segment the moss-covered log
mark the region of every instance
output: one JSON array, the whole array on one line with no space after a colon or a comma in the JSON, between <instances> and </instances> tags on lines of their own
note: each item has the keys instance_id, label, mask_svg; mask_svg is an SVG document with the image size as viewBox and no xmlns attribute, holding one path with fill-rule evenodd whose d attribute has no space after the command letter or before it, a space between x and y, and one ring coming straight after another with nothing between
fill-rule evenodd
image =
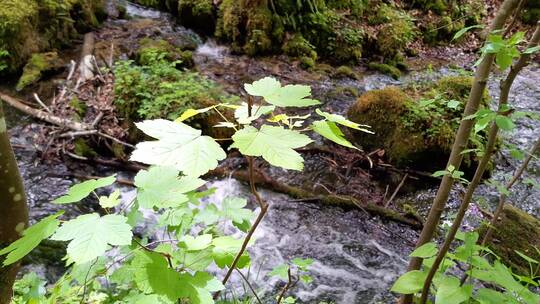
<instances>
[{"instance_id":1,"label":"moss-covered log","mask_svg":"<svg viewBox=\"0 0 540 304\"><path fill-rule=\"evenodd\" d=\"M529 263L515 252L518 251L536 260L540 260L540 224L540 220L515 207L509 205L505 205L501 215L493 228L492 241L488 245L495 253L518 273L525 275L530 275L530 270ZM484 234L488 227L483 225L480 229L480 234Z\"/></svg>"},{"instance_id":2,"label":"moss-covered log","mask_svg":"<svg viewBox=\"0 0 540 304\"><path fill-rule=\"evenodd\" d=\"M396 211L376 204L371 202L362 202L352 196L331 194L318 194L303 188L286 184L270 178L260 173L255 173L255 184L260 187L266 188L276 192L284 193L294 198L318 201L322 203L335 206L360 208L371 214L379 216L384 219L390 220L408 225L414 228L421 228L422 224L417 218L404 215ZM248 171L243 171L237 170L231 171L223 168L219 168L209 172L206 176L212 176L229 177L231 176L240 181L249 182L249 175Z\"/></svg>"}]
</instances>

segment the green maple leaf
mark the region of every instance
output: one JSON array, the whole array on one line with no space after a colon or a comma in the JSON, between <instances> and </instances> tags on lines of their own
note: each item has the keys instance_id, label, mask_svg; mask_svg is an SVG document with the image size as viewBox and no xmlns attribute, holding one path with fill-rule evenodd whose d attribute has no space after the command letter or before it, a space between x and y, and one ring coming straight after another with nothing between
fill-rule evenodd
<instances>
[{"instance_id":1,"label":"green maple leaf","mask_svg":"<svg viewBox=\"0 0 540 304\"><path fill-rule=\"evenodd\" d=\"M135 281L139 290L145 293L151 293L167 297L169 300L174 301L181 297L182 281L179 273L169 267L168 263L161 254L153 252L139 251L135 255L130 268L133 270Z\"/></svg>"},{"instance_id":2,"label":"green maple leaf","mask_svg":"<svg viewBox=\"0 0 540 304\"><path fill-rule=\"evenodd\" d=\"M102 208L112 208L120 204L121 200L119 199L120 195L120 191L117 189L112 193L108 196L100 196L99 199L99 203Z\"/></svg>"},{"instance_id":3,"label":"green maple leaf","mask_svg":"<svg viewBox=\"0 0 540 304\"><path fill-rule=\"evenodd\" d=\"M285 264L281 264L273 268L271 272L267 275L271 276L275 276L281 279L286 280L288 279L288 276L289 266Z\"/></svg>"},{"instance_id":4,"label":"green maple leaf","mask_svg":"<svg viewBox=\"0 0 540 304\"><path fill-rule=\"evenodd\" d=\"M77 264L82 264L90 261L104 254L108 245L122 246L130 244L132 239L132 228L126 222L128 218L118 215L106 215L101 217L96 213L93 213L80 216L63 224L50 239L61 241L70 241L67 247L67 255Z\"/></svg>"},{"instance_id":5,"label":"green maple leaf","mask_svg":"<svg viewBox=\"0 0 540 304\"><path fill-rule=\"evenodd\" d=\"M287 85L282 87L279 81L271 77L266 77L256 81L251 84L244 84L245 91L252 96L258 96L262 97L269 103L276 106L287 107L303 107L321 104L318 100L306 98L311 95L311 89L309 86L301 85Z\"/></svg>"},{"instance_id":6,"label":"green maple leaf","mask_svg":"<svg viewBox=\"0 0 540 304\"><path fill-rule=\"evenodd\" d=\"M370 130L369 131L370 126L368 125L364 125L353 122L347 119L341 115L325 112L320 110L321 109L316 109L316 113L322 116L328 121L345 126L349 128L355 129L364 132L374 134L374 132Z\"/></svg>"},{"instance_id":7,"label":"green maple leaf","mask_svg":"<svg viewBox=\"0 0 540 304\"><path fill-rule=\"evenodd\" d=\"M202 136L200 131L180 122L175 122L162 119L144 121L136 124L138 128L148 135L159 140L144 142L137 144L136 148L131 157L132 160L152 165L166 166L171 166L188 176L198 177L217 167L219 160L222 160L227 156L220 145L212 138L208 136Z\"/></svg>"},{"instance_id":8,"label":"green maple leaf","mask_svg":"<svg viewBox=\"0 0 540 304\"><path fill-rule=\"evenodd\" d=\"M212 241L213 248L212 249L212 254L215 262L218 267L223 268L231 265L243 242L243 239L236 239L230 236L216 237ZM248 265L250 260L249 255L245 252L240 259L237 265L238 268L242 268ZM251 243L255 240L251 240L250 243Z\"/></svg>"},{"instance_id":9,"label":"green maple leaf","mask_svg":"<svg viewBox=\"0 0 540 304\"><path fill-rule=\"evenodd\" d=\"M214 302L212 297L212 293L224 289L224 287L221 282L211 275L205 272L197 272L193 275L186 273L180 275L183 288L180 290L181 296L179 297L189 299L191 304L213 304Z\"/></svg>"},{"instance_id":10,"label":"green maple leaf","mask_svg":"<svg viewBox=\"0 0 540 304\"><path fill-rule=\"evenodd\" d=\"M207 248L211 245L212 239L212 235L210 234L205 234L198 236L194 237L189 235L185 235L180 243L180 247L184 248L189 251L199 251Z\"/></svg>"},{"instance_id":11,"label":"green maple leaf","mask_svg":"<svg viewBox=\"0 0 540 304\"><path fill-rule=\"evenodd\" d=\"M93 179L77 184L73 186L69 189L67 194L52 201L52 203L59 204L66 204L70 203L77 202L85 198L89 195L95 190L99 188L108 186L112 184L116 181L115 175L107 177L98 179Z\"/></svg>"},{"instance_id":12,"label":"green maple leaf","mask_svg":"<svg viewBox=\"0 0 540 304\"><path fill-rule=\"evenodd\" d=\"M299 170L303 170L303 159L301 155L293 149L302 147L312 142L309 137L293 130L284 129L283 127L263 125L259 131L251 126L247 126L235 133L232 137L233 141L232 148L238 148L242 154L252 156L261 156L272 165L281 167L286 169Z\"/></svg>"},{"instance_id":13,"label":"green maple leaf","mask_svg":"<svg viewBox=\"0 0 540 304\"><path fill-rule=\"evenodd\" d=\"M248 124L264 115L271 113L275 110L275 106L271 105L272 106L264 106L252 105L252 114L250 117L248 114L248 107L247 103L243 103L240 107L236 109L234 115L239 124Z\"/></svg>"},{"instance_id":14,"label":"green maple leaf","mask_svg":"<svg viewBox=\"0 0 540 304\"><path fill-rule=\"evenodd\" d=\"M188 201L189 197L185 193L192 191L204 185L205 181L198 178L188 176L179 178L177 170L171 167L164 167L156 166L149 169L139 171L135 178L135 185L138 189L138 193L137 200L142 207L150 208L155 207L161 208L176 207Z\"/></svg>"},{"instance_id":15,"label":"green maple leaf","mask_svg":"<svg viewBox=\"0 0 540 304\"><path fill-rule=\"evenodd\" d=\"M48 216L32 226L31 226L22 232L22 237L1 250L0 251L0 256L8 254L3 262L4 267L5 266L12 264L16 262L25 256L38 246L41 241L51 236L57 229L60 223L58 217L63 214L63 210L53 215Z\"/></svg>"},{"instance_id":16,"label":"green maple leaf","mask_svg":"<svg viewBox=\"0 0 540 304\"><path fill-rule=\"evenodd\" d=\"M233 221L234 224L239 225L245 224L245 222L250 222L254 215L252 211L248 209L244 208L247 204L247 200L242 198L234 197L226 197L222 204L222 213L221 211L222 216L229 219Z\"/></svg>"},{"instance_id":17,"label":"green maple leaf","mask_svg":"<svg viewBox=\"0 0 540 304\"><path fill-rule=\"evenodd\" d=\"M324 137L340 145L354 149L358 149L344 137L344 135L337 125L334 122L323 120L313 122L312 126L314 131Z\"/></svg>"}]
</instances>

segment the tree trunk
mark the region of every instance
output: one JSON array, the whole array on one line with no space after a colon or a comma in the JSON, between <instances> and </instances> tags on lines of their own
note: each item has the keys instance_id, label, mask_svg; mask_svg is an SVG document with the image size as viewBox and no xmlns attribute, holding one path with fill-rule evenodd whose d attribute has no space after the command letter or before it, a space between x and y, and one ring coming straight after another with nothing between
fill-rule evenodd
<instances>
[{"instance_id":1,"label":"tree trunk","mask_svg":"<svg viewBox=\"0 0 540 304\"><path fill-rule=\"evenodd\" d=\"M444 176L432 205L423 229L417 241L416 249L431 240L438 226L440 218L447 202L449 194L454 182L451 176ZM486 86L493 62L495 58L495 54L485 54L479 66L477 67L473 84L463 116L465 117L476 113ZM458 170L463 159L462 153L467 146L471 131L475 123L475 119L461 120L461 122L452 148L447 167L452 166ZM506 0L500 8L489 29L489 32L502 29L506 21L518 5L520 0ZM420 269L422 262L422 258L413 257L409 262L408 271L416 270ZM400 303L405 304L412 303L412 295L405 295L400 299Z\"/></svg>"},{"instance_id":2,"label":"tree trunk","mask_svg":"<svg viewBox=\"0 0 540 304\"><path fill-rule=\"evenodd\" d=\"M0 103L0 248L3 248L19 238L22 230L27 227L28 219L28 212L26 202L26 197L21 177L18 170L16 159L10 144L1 101ZM0 265L0 304L9 304L12 296L12 287L19 268L19 262L6 267L1 267L1 262ZM0 261L4 259L0 257Z\"/></svg>"}]
</instances>

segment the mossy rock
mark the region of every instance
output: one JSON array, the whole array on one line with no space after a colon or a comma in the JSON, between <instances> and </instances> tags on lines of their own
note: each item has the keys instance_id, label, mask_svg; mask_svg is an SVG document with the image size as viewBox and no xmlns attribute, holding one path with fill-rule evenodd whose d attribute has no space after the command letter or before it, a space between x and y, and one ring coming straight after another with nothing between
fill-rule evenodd
<instances>
[{"instance_id":1,"label":"mossy rock","mask_svg":"<svg viewBox=\"0 0 540 304\"><path fill-rule=\"evenodd\" d=\"M518 251L540 262L540 220L517 208L507 204L504 208L500 218L495 225L492 236L492 241L488 245L507 265L511 266L513 270L519 274L526 275L530 274L529 264L515 252ZM487 228L485 225L480 228L480 235L485 233Z\"/></svg>"},{"instance_id":2,"label":"mossy rock","mask_svg":"<svg viewBox=\"0 0 540 304\"><path fill-rule=\"evenodd\" d=\"M56 48L68 46L74 38L78 38L82 32L97 26L105 18L104 1L100 0L7 0L0 0L0 55L0 71L4 73L16 73L34 53L42 52Z\"/></svg>"},{"instance_id":3,"label":"mossy rock","mask_svg":"<svg viewBox=\"0 0 540 304\"><path fill-rule=\"evenodd\" d=\"M337 68L333 75L336 78L344 78L359 79L359 77L357 73L351 68L347 66L341 66Z\"/></svg>"},{"instance_id":4,"label":"mossy rock","mask_svg":"<svg viewBox=\"0 0 540 304\"><path fill-rule=\"evenodd\" d=\"M282 49L285 54L289 56L296 57L307 57L311 58L316 61L317 57L317 52L315 51L315 47L300 34L295 34L288 38L283 45Z\"/></svg>"},{"instance_id":5,"label":"mossy rock","mask_svg":"<svg viewBox=\"0 0 540 304\"><path fill-rule=\"evenodd\" d=\"M536 24L540 19L540 1L538 0L530 0L526 2L526 4L525 8L522 13L522 19L524 23L531 24Z\"/></svg>"},{"instance_id":6,"label":"mossy rock","mask_svg":"<svg viewBox=\"0 0 540 304\"><path fill-rule=\"evenodd\" d=\"M190 27L194 27L202 31L207 34L213 34L215 30L216 22L216 14L214 8L213 0L178 0L178 13L179 21L184 25Z\"/></svg>"},{"instance_id":7,"label":"mossy rock","mask_svg":"<svg viewBox=\"0 0 540 304\"><path fill-rule=\"evenodd\" d=\"M356 102L348 111L348 118L355 122L372 126L374 135L354 131L354 141L368 151L383 148L386 156L391 163L399 167L408 167L429 172L440 170L445 167L469 92L472 85L472 77L459 76L444 78L433 84L420 88L409 88L405 90L395 87L387 87L383 89L369 91L360 96ZM471 154L464 155L463 170L469 172L473 165L477 161L475 156ZM483 139L474 135L473 142L480 145L484 144ZM487 92L482 101L483 106L487 106L489 102ZM449 106L451 100L455 100L459 103ZM471 144L470 148L476 147Z\"/></svg>"},{"instance_id":8,"label":"mossy rock","mask_svg":"<svg viewBox=\"0 0 540 304\"><path fill-rule=\"evenodd\" d=\"M162 39L144 38L139 41L139 47L136 52L137 62L142 65L149 65L158 58L164 57L163 58L170 62L178 62L176 68L190 68L194 66L193 55L192 51L183 51L177 48L167 41Z\"/></svg>"},{"instance_id":9,"label":"mossy rock","mask_svg":"<svg viewBox=\"0 0 540 304\"><path fill-rule=\"evenodd\" d=\"M19 91L30 85L34 84L40 80L44 76L48 73L54 72L64 67L64 63L59 57L57 52L49 52L47 53L43 53L33 54L28 62L23 69L23 73L18 82L16 88Z\"/></svg>"},{"instance_id":10,"label":"mossy rock","mask_svg":"<svg viewBox=\"0 0 540 304\"><path fill-rule=\"evenodd\" d=\"M384 74L388 75L397 80L401 77L401 71L396 67L389 64L373 62L370 62L368 65L369 69L376 70Z\"/></svg>"}]
</instances>

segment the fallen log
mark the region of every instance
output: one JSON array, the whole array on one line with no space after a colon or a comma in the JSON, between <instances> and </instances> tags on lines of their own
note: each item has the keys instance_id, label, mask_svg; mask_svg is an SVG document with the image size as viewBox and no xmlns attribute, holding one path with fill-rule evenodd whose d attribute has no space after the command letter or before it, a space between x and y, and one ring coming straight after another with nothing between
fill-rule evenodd
<instances>
[{"instance_id":1,"label":"fallen log","mask_svg":"<svg viewBox=\"0 0 540 304\"><path fill-rule=\"evenodd\" d=\"M405 224L417 229L422 228L423 224L416 219L407 217L396 211L376 204L371 202L364 203L353 197L348 195L326 194L318 194L306 189L286 184L267 177L259 173L255 173L255 185L274 191L288 195L294 198L309 201L318 201L330 205L348 207L357 207L371 214L379 216L386 219ZM225 168L217 168L207 173L204 177L232 177L240 181L249 182L249 173L245 170L238 170L232 171Z\"/></svg>"},{"instance_id":2,"label":"fallen log","mask_svg":"<svg viewBox=\"0 0 540 304\"><path fill-rule=\"evenodd\" d=\"M4 101L9 105L27 114L42 120L58 126L76 131L85 131L91 129L91 126L82 123L71 121L71 120L59 117L41 110L36 109L25 104L21 101L4 93L0 92L0 99Z\"/></svg>"},{"instance_id":3,"label":"fallen log","mask_svg":"<svg viewBox=\"0 0 540 304\"><path fill-rule=\"evenodd\" d=\"M408 225L416 229L422 228L423 224L419 219L412 217L408 217L394 210L376 204L371 202L364 203L353 197L347 195L325 194L318 194L306 189L286 184L270 178L259 172L255 172L255 183L257 186L288 195L296 199L303 201L318 201L325 204L344 207L354 207L365 211L370 214L381 217L381 218ZM249 182L249 174L247 170L232 170L228 168L219 167L202 176L206 179L215 177L220 178L226 178L231 177L243 182ZM147 166L131 162L110 161L97 158L99 159L86 159L90 163L97 163L136 171L147 168ZM122 183L128 185L132 182L123 180ZM99 178L92 175L90 178Z\"/></svg>"}]
</instances>

